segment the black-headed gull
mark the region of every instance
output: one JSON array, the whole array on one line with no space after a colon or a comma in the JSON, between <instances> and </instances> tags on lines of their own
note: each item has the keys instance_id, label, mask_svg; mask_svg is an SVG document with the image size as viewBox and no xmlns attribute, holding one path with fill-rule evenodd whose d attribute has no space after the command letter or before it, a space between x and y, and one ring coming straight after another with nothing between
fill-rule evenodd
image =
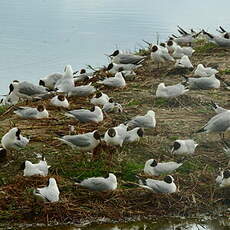
<instances>
[{"instance_id":1,"label":"black-headed gull","mask_svg":"<svg viewBox=\"0 0 230 230\"><path fill-rule=\"evenodd\" d=\"M66 144L70 146L74 149L76 148L82 152L86 152L91 151L98 146L100 142L100 138L101 138L99 133L96 129L95 131L87 133L75 135L67 135L60 138L56 138L58 139Z\"/></svg>"},{"instance_id":2,"label":"black-headed gull","mask_svg":"<svg viewBox=\"0 0 230 230\"><path fill-rule=\"evenodd\" d=\"M166 176L165 176L164 180L162 180L146 179L147 180L141 179L139 181L140 187L146 188L156 193L172 193L176 192L177 188L174 182L174 178L170 175Z\"/></svg>"},{"instance_id":3,"label":"black-headed gull","mask_svg":"<svg viewBox=\"0 0 230 230\"><path fill-rule=\"evenodd\" d=\"M156 93L156 97L169 98L171 98L179 96L184 94L190 90L182 84L180 83L179 83L175 85L167 86L166 87L164 83L160 83L157 88Z\"/></svg>"},{"instance_id":4,"label":"black-headed gull","mask_svg":"<svg viewBox=\"0 0 230 230\"><path fill-rule=\"evenodd\" d=\"M154 159L150 159L145 162L144 171L144 173L147 174L155 176L158 176L162 174L166 174L170 173L178 168L183 165L183 163L173 162L174 161L166 162L158 162Z\"/></svg>"},{"instance_id":5,"label":"black-headed gull","mask_svg":"<svg viewBox=\"0 0 230 230\"><path fill-rule=\"evenodd\" d=\"M186 77L184 76L185 80L186 78L186 83L188 83L189 89L203 89L203 90L215 88L215 89L220 87L220 80L216 78L217 77L213 74L212 76L208 77L202 77L198 78Z\"/></svg>"},{"instance_id":6,"label":"black-headed gull","mask_svg":"<svg viewBox=\"0 0 230 230\"><path fill-rule=\"evenodd\" d=\"M96 90L96 88L89 83L90 84L78 86L74 87L67 93L68 97L75 96L81 97L85 97L90 95L94 93Z\"/></svg>"},{"instance_id":7,"label":"black-headed gull","mask_svg":"<svg viewBox=\"0 0 230 230\"><path fill-rule=\"evenodd\" d=\"M11 83L9 87L10 90L9 95L12 94L14 94L21 99L30 99L30 100L34 98L42 98L48 95L49 95L47 88L40 86L35 85L29 82L25 81L21 82L15 81Z\"/></svg>"},{"instance_id":8,"label":"black-headed gull","mask_svg":"<svg viewBox=\"0 0 230 230\"><path fill-rule=\"evenodd\" d=\"M17 108L14 112L14 113L23 118L30 118L39 119L48 118L49 116L49 114L44 105L39 105L35 108L29 107L17 107Z\"/></svg>"},{"instance_id":9,"label":"black-headed gull","mask_svg":"<svg viewBox=\"0 0 230 230\"><path fill-rule=\"evenodd\" d=\"M46 202L58 202L59 200L59 193L60 195L59 189L56 182L55 178L50 178L49 181L49 185L45 187L41 188L37 188L37 189L33 191L33 194L40 199L41 199Z\"/></svg>"},{"instance_id":10,"label":"black-headed gull","mask_svg":"<svg viewBox=\"0 0 230 230\"><path fill-rule=\"evenodd\" d=\"M174 140L173 147L171 150L171 153L176 154L193 154L195 150L195 149L198 145L194 140L190 139L180 140L179 139L175 141Z\"/></svg>"},{"instance_id":11,"label":"black-headed gull","mask_svg":"<svg viewBox=\"0 0 230 230\"><path fill-rule=\"evenodd\" d=\"M101 177L90 177L92 178L85 179L82 181L77 181L77 183L76 184L89 189L91 190L98 191L112 191L116 189L117 187L117 180L116 176L112 173L109 173L109 175L107 178Z\"/></svg>"},{"instance_id":12,"label":"black-headed gull","mask_svg":"<svg viewBox=\"0 0 230 230\"><path fill-rule=\"evenodd\" d=\"M119 132L115 131L117 130L113 128L109 128L106 132L104 136L104 141L105 141L107 145L118 146L122 147L124 139L125 138L117 133Z\"/></svg>"},{"instance_id":13,"label":"black-headed gull","mask_svg":"<svg viewBox=\"0 0 230 230\"><path fill-rule=\"evenodd\" d=\"M116 50L112 53L114 54L109 55L111 58L113 63L120 64L135 64L135 65L139 64L145 60L146 56L142 56L130 54L123 54L118 50Z\"/></svg>"},{"instance_id":14,"label":"black-headed gull","mask_svg":"<svg viewBox=\"0 0 230 230\"><path fill-rule=\"evenodd\" d=\"M108 95L104 93L99 91L99 92L96 93L93 97L92 99L91 97L90 103L96 105L102 105L102 106L109 101L109 99Z\"/></svg>"},{"instance_id":15,"label":"black-headed gull","mask_svg":"<svg viewBox=\"0 0 230 230\"><path fill-rule=\"evenodd\" d=\"M142 136L143 138L144 133L143 129L139 127L137 127L131 130L127 131L124 142L126 143L130 143L137 142L139 141Z\"/></svg>"},{"instance_id":16,"label":"black-headed gull","mask_svg":"<svg viewBox=\"0 0 230 230\"><path fill-rule=\"evenodd\" d=\"M55 85L54 88L58 90L58 92L61 92L68 93L75 86L73 76L73 71L71 65L66 65L68 66L65 66L63 77L58 80Z\"/></svg>"},{"instance_id":17,"label":"black-headed gull","mask_svg":"<svg viewBox=\"0 0 230 230\"><path fill-rule=\"evenodd\" d=\"M209 67L204 67L203 64L198 64L194 72L194 76L204 77L208 77L214 75L219 72L219 71L213 68Z\"/></svg>"},{"instance_id":18,"label":"black-headed gull","mask_svg":"<svg viewBox=\"0 0 230 230\"><path fill-rule=\"evenodd\" d=\"M26 138L21 135L21 130L19 128L15 127L11 129L2 137L1 142L2 145L4 149L8 150L13 149L19 149L24 147L29 143L29 139Z\"/></svg>"},{"instance_id":19,"label":"black-headed gull","mask_svg":"<svg viewBox=\"0 0 230 230\"><path fill-rule=\"evenodd\" d=\"M199 133L212 133L210 132L218 133L223 135L223 140L224 138L224 132L229 131L230 131L230 112L228 109L227 111L220 113L211 118L201 129L196 132Z\"/></svg>"},{"instance_id":20,"label":"black-headed gull","mask_svg":"<svg viewBox=\"0 0 230 230\"><path fill-rule=\"evenodd\" d=\"M141 116L139 115L133 118L132 119L132 120L128 122L128 126L133 128L137 127L146 128L155 128L156 124L155 113L153 110L149 110L145 115Z\"/></svg>"},{"instance_id":21,"label":"black-headed gull","mask_svg":"<svg viewBox=\"0 0 230 230\"><path fill-rule=\"evenodd\" d=\"M121 72L117 72L114 77L105 78L104 80L96 82L99 84L101 84L109 87L120 88L124 88L126 86L126 82L124 78L124 74Z\"/></svg>"},{"instance_id":22,"label":"black-headed gull","mask_svg":"<svg viewBox=\"0 0 230 230\"><path fill-rule=\"evenodd\" d=\"M223 178L219 186L223 188L224 187L229 187L230 185L230 170L229 169L225 169L227 170L224 170L223 174Z\"/></svg>"},{"instance_id":23,"label":"black-headed gull","mask_svg":"<svg viewBox=\"0 0 230 230\"><path fill-rule=\"evenodd\" d=\"M48 170L50 167L47 163L45 159L43 157L43 159L38 162L40 163L37 163L33 164L32 162L27 160L28 161L25 161L22 165L23 172L23 176L35 176L33 175L47 176L48 174Z\"/></svg>"},{"instance_id":24,"label":"black-headed gull","mask_svg":"<svg viewBox=\"0 0 230 230\"><path fill-rule=\"evenodd\" d=\"M87 122L93 122L98 123L102 121L103 121L103 113L100 107L96 106L90 110L82 109L72 110L66 113L67 116L72 117L79 121L84 123Z\"/></svg>"},{"instance_id":25,"label":"black-headed gull","mask_svg":"<svg viewBox=\"0 0 230 230\"><path fill-rule=\"evenodd\" d=\"M64 95L57 95L53 97L50 101L51 104L57 107L69 108L67 107L69 107L69 103L67 99Z\"/></svg>"},{"instance_id":26,"label":"black-headed gull","mask_svg":"<svg viewBox=\"0 0 230 230\"><path fill-rule=\"evenodd\" d=\"M55 85L57 81L61 79L63 76L63 74L59 73L55 73L51 74L39 80L39 85L47 88L51 90L54 90L55 89Z\"/></svg>"}]
</instances>

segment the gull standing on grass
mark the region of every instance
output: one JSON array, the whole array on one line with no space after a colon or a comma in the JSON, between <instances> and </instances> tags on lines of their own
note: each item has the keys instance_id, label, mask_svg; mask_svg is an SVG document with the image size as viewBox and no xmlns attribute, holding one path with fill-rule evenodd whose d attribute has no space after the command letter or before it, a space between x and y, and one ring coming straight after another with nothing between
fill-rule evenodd
<instances>
[{"instance_id":1,"label":"gull standing on grass","mask_svg":"<svg viewBox=\"0 0 230 230\"><path fill-rule=\"evenodd\" d=\"M187 140L176 140L173 144L173 148L171 149L171 153L174 154L193 154L195 150L195 149L198 145L194 140L190 139L185 139Z\"/></svg>"},{"instance_id":2,"label":"gull standing on grass","mask_svg":"<svg viewBox=\"0 0 230 230\"><path fill-rule=\"evenodd\" d=\"M2 145L4 149L8 150L15 149L19 149L24 147L29 143L29 139L26 138L21 135L21 130L19 128L15 127L11 129L2 137L1 142Z\"/></svg>"},{"instance_id":3,"label":"gull standing on grass","mask_svg":"<svg viewBox=\"0 0 230 230\"><path fill-rule=\"evenodd\" d=\"M140 187L142 187L150 190L156 193L172 193L176 192L177 187L176 186L174 182L174 178L170 175L164 177L164 180L145 179L140 179L139 181Z\"/></svg>"},{"instance_id":4,"label":"gull standing on grass","mask_svg":"<svg viewBox=\"0 0 230 230\"><path fill-rule=\"evenodd\" d=\"M146 114L142 116L141 115L135 116L137 117L132 118L132 120L128 122L128 126L133 128L137 127L146 128L155 128L156 124L155 113L153 110L149 110Z\"/></svg>"},{"instance_id":5,"label":"gull standing on grass","mask_svg":"<svg viewBox=\"0 0 230 230\"><path fill-rule=\"evenodd\" d=\"M85 179L82 181L77 180L77 181L75 184L89 189L95 191L101 191L103 192L108 191L112 191L116 189L117 187L117 180L116 176L112 173L109 173L109 175L107 178L101 177L93 177L86 179Z\"/></svg>"},{"instance_id":6,"label":"gull standing on grass","mask_svg":"<svg viewBox=\"0 0 230 230\"><path fill-rule=\"evenodd\" d=\"M37 189L33 191L33 193L37 198L41 199L45 202L55 202L59 201L59 193L60 195L59 189L56 182L55 178L50 178L49 181L49 185L46 187L41 188L37 188Z\"/></svg>"},{"instance_id":7,"label":"gull standing on grass","mask_svg":"<svg viewBox=\"0 0 230 230\"><path fill-rule=\"evenodd\" d=\"M75 118L77 120L83 123L88 122L93 122L98 123L102 121L103 121L103 113L100 107L96 106L95 106L90 110L82 109L72 110L64 114L66 115L66 116Z\"/></svg>"},{"instance_id":8,"label":"gull standing on grass","mask_svg":"<svg viewBox=\"0 0 230 230\"><path fill-rule=\"evenodd\" d=\"M35 108L29 107L17 107L15 111L13 112L17 115L23 118L30 118L39 119L48 118L49 116L49 114L44 105L39 105Z\"/></svg>"},{"instance_id":9,"label":"gull standing on grass","mask_svg":"<svg viewBox=\"0 0 230 230\"><path fill-rule=\"evenodd\" d=\"M183 165L183 163L173 162L164 162L160 163L158 162L154 159L150 159L146 161L144 168L144 173L147 174L154 176L158 176L162 174L166 174L170 173L178 168Z\"/></svg>"},{"instance_id":10,"label":"gull standing on grass","mask_svg":"<svg viewBox=\"0 0 230 230\"><path fill-rule=\"evenodd\" d=\"M217 114L228 111L228 109L226 109L220 106L212 101L211 100L211 104L212 108L216 113Z\"/></svg>"},{"instance_id":11,"label":"gull standing on grass","mask_svg":"<svg viewBox=\"0 0 230 230\"><path fill-rule=\"evenodd\" d=\"M76 149L75 148L82 152L86 152L91 151L99 145L101 138L99 133L96 129L95 131L83 134L73 135L67 135L57 139L68 145L72 147L72 149Z\"/></svg>"},{"instance_id":12,"label":"gull standing on grass","mask_svg":"<svg viewBox=\"0 0 230 230\"><path fill-rule=\"evenodd\" d=\"M164 83L160 83L157 88L156 93L156 97L169 98L177 97L178 96L182 95L187 92L190 90L183 85L184 84L179 83L175 85L169 86L165 86L165 84Z\"/></svg>"},{"instance_id":13,"label":"gull standing on grass","mask_svg":"<svg viewBox=\"0 0 230 230\"><path fill-rule=\"evenodd\" d=\"M200 130L196 131L196 133L202 133L200 132L208 133L212 133L212 132L216 133L222 134L222 138L224 141L224 134L226 131L230 131L230 112L228 109L227 111L220 113L211 118Z\"/></svg>"}]
</instances>

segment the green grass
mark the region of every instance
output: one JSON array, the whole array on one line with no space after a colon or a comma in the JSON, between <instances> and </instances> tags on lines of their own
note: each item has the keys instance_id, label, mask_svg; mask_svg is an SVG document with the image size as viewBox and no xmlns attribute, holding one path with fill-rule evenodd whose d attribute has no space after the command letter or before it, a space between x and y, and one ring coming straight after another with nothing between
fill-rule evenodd
<instances>
[{"instance_id":1,"label":"green grass","mask_svg":"<svg viewBox=\"0 0 230 230\"><path fill-rule=\"evenodd\" d=\"M0 108L0 115L4 113L6 111L8 111L6 110L10 107L9 106L1 105Z\"/></svg>"},{"instance_id":2,"label":"green grass","mask_svg":"<svg viewBox=\"0 0 230 230\"><path fill-rule=\"evenodd\" d=\"M220 74L225 74L229 75L230 73L230 69L223 69L225 70L220 70Z\"/></svg>"},{"instance_id":3,"label":"green grass","mask_svg":"<svg viewBox=\"0 0 230 230\"><path fill-rule=\"evenodd\" d=\"M132 100L125 106L132 106L139 105L143 102L138 101L133 99L134 100Z\"/></svg>"},{"instance_id":4,"label":"green grass","mask_svg":"<svg viewBox=\"0 0 230 230\"><path fill-rule=\"evenodd\" d=\"M154 100L156 106L165 105L169 104L168 103L168 100L165 98L156 98L155 102Z\"/></svg>"},{"instance_id":5,"label":"green grass","mask_svg":"<svg viewBox=\"0 0 230 230\"><path fill-rule=\"evenodd\" d=\"M178 169L178 173L179 172L183 174L188 174L193 172L197 170L202 170L204 166L202 162L198 160L194 160L193 158L193 161L185 161L183 165Z\"/></svg>"},{"instance_id":6,"label":"green grass","mask_svg":"<svg viewBox=\"0 0 230 230\"><path fill-rule=\"evenodd\" d=\"M144 168L144 164L141 164L133 161L125 162L126 161L122 162L121 167L121 179L125 181L136 181L136 177L135 175L139 173Z\"/></svg>"},{"instance_id":7,"label":"green grass","mask_svg":"<svg viewBox=\"0 0 230 230\"><path fill-rule=\"evenodd\" d=\"M196 53L204 53L209 52L214 49L217 48L217 45L216 45L212 43L207 43L202 46L199 46L195 48Z\"/></svg>"}]
</instances>

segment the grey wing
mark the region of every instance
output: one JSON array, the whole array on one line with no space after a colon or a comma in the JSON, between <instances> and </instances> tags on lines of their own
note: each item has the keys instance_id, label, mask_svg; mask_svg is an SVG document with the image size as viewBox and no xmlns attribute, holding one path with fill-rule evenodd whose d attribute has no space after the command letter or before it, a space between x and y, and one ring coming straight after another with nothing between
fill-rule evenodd
<instances>
[{"instance_id":1,"label":"grey wing","mask_svg":"<svg viewBox=\"0 0 230 230\"><path fill-rule=\"evenodd\" d=\"M120 80L114 77L110 77L112 78L107 78L102 81L104 85L105 84L106 85L115 87L120 85Z\"/></svg>"},{"instance_id":2,"label":"grey wing","mask_svg":"<svg viewBox=\"0 0 230 230\"><path fill-rule=\"evenodd\" d=\"M82 182L82 185L89 188L93 190L102 191L108 189L108 185L109 184L105 183L105 179L103 178L91 178L89 179L88 179Z\"/></svg>"},{"instance_id":3,"label":"grey wing","mask_svg":"<svg viewBox=\"0 0 230 230\"><path fill-rule=\"evenodd\" d=\"M25 142L19 141L17 141L13 143L13 147L17 149L25 147Z\"/></svg>"},{"instance_id":4,"label":"grey wing","mask_svg":"<svg viewBox=\"0 0 230 230\"><path fill-rule=\"evenodd\" d=\"M45 188L37 188L36 193L41 195L44 199L46 201L50 201L49 198L49 191L47 187L43 187Z\"/></svg>"},{"instance_id":5,"label":"grey wing","mask_svg":"<svg viewBox=\"0 0 230 230\"><path fill-rule=\"evenodd\" d=\"M96 114L93 113L89 111L85 110L86 111L82 111L70 112L72 111L68 112L73 115L75 118L81 122L95 121L97 117Z\"/></svg>"},{"instance_id":6,"label":"grey wing","mask_svg":"<svg viewBox=\"0 0 230 230\"><path fill-rule=\"evenodd\" d=\"M90 146L91 142L89 137L87 136L64 136L63 138L64 140L69 142L74 145L80 147L86 147Z\"/></svg>"},{"instance_id":7,"label":"grey wing","mask_svg":"<svg viewBox=\"0 0 230 230\"><path fill-rule=\"evenodd\" d=\"M207 89L212 87L213 83L209 78L203 78L199 79L200 78L196 79L193 83L193 87L199 89Z\"/></svg>"},{"instance_id":8,"label":"grey wing","mask_svg":"<svg viewBox=\"0 0 230 230\"><path fill-rule=\"evenodd\" d=\"M20 108L17 110L15 112L26 118L32 117L36 115L37 113L37 109L33 108L28 108L30 107L26 108L27 107L23 108L24 107Z\"/></svg>"},{"instance_id":9,"label":"grey wing","mask_svg":"<svg viewBox=\"0 0 230 230\"><path fill-rule=\"evenodd\" d=\"M170 96L176 96L182 93L184 89L184 86L180 84L176 84L178 85L169 86L165 89L167 89L167 94Z\"/></svg>"},{"instance_id":10,"label":"grey wing","mask_svg":"<svg viewBox=\"0 0 230 230\"><path fill-rule=\"evenodd\" d=\"M35 96L33 95L43 94L47 93L46 89L43 87L34 85L30 83L26 82L22 82L19 87L18 92L22 94L25 94L29 96Z\"/></svg>"},{"instance_id":11,"label":"grey wing","mask_svg":"<svg viewBox=\"0 0 230 230\"><path fill-rule=\"evenodd\" d=\"M103 108L101 109L105 112L110 112L114 109L114 105L111 103L106 104L108 103L104 104Z\"/></svg>"},{"instance_id":12,"label":"grey wing","mask_svg":"<svg viewBox=\"0 0 230 230\"><path fill-rule=\"evenodd\" d=\"M77 96L87 96L95 92L96 91L95 87L91 86L78 86L80 87L76 87L71 90L71 94Z\"/></svg>"},{"instance_id":13,"label":"grey wing","mask_svg":"<svg viewBox=\"0 0 230 230\"><path fill-rule=\"evenodd\" d=\"M227 130L230 126L230 113L226 112L229 113L224 115L225 116L220 116L212 122L207 124L207 127L206 125L205 129L209 129L211 131L219 132L223 132Z\"/></svg>"},{"instance_id":14,"label":"grey wing","mask_svg":"<svg viewBox=\"0 0 230 230\"><path fill-rule=\"evenodd\" d=\"M119 59L120 58L119 62L122 64L137 64L142 61L145 57L140 56L136 55L120 55Z\"/></svg>"},{"instance_id":15,"label":"grey wing","mask_svg":"<svg viewBox=\"0 0 230 230\"><path fill-rule=\"evenodd\" d=\"M169 191L163 186L163 182L161 181L154 180L150 179L147 179L147 184L150 188L154 189L152 190L158 193L163 193Z\"/></svg>"},{"instance_id":16,"label":"grey wing","mask_svg":"<svg viewBox=\"0 0 230 230\"><path fill-rule=\"evenodd\" d=\"M150 121L149 117L143 116L138 116L134 118L129 122L129 124L130 126L135 127L141 127L152 126L152 122Z\"/></svg>"}]
</instances>

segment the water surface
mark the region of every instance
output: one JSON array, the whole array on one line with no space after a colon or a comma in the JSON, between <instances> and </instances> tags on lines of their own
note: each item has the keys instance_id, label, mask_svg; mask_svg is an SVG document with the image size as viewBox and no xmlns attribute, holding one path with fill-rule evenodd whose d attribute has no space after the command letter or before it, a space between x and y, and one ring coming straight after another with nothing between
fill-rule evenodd
<instances>
[{"instance_id":1,"label":"water surface","mask_svg":"<svg viewBox=\"0 0 230 230\"><path fill-rule=\"evenodd\" d=\"M223 25L226 29L230 29L229 23L230 19L229 9L230 5L230 1L226 0L218 1L214 0L204 1L197 0L189 1L176 0L178 1L164 0L159 1L147 0L143 1L137 0L19 0L9 0L0 2L0 94L6 93L8 84L15 79L37 82L39 78L53 72L63 72L65 64L71 64L75 70L85 67L87 63L96 66L100 66L108 62L104 53L110 53L117 48L134 51L145 44L140 40L145 39L149 41L156 40L156 34L157 32L161 40L165 40L169 34L176 32L176 26L180 25L188 29L192 27L196 29L204 28L214 32L219 25Z\"/></svg>"}]
</instances>

